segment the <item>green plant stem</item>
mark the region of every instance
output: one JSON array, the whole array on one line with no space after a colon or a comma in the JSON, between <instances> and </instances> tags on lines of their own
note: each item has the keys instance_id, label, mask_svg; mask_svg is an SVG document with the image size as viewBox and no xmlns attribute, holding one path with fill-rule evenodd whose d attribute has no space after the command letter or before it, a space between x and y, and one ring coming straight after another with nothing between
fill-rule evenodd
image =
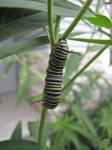
<instances>
[{"instance_id":1,"label":"green plant stem","mask_svg":"<svg viewBox=\"0 0 112 150\"><path fill-rule=\"evenodd\" d=\"M103 29L100 28L97 30L104 34L111 38L112 38L112 35L103 30Z\"/></svg>"},{"instance_id":2,"label":"green plant stem","mask_svg":"<svg viewBox=\"0 0 112 150\"><path fill-rule=\"evenodd\" d=\"M48 39L51 44L50 40L50 37L48 29L48 27L43 27L43 29L45 33L48 38Z\"/></svg>"},{"instance_id":3,"label":"green plant stem","mask_svg":"<svg viewBox=\"0 0 112 150\"><path fill-rule=\"evenodd\" d=\"M55 32L54 30L55 36L55 41L59 40L58 39L59 32L60 26L60 22L61 16L57 16L56 19Z\"/></svg>"},{"instance_id":4,"label":"green plant stem","mask_svg":"<svg viewBox=\"0 0 112 150\"><path fill-rule=\"evenodd\" d=\"M93 10L90 8L87 9L92 13L95 14ZM79 0L81 4L84 4L84 1L83 0Z\"/></svg>"},{"instance_id":5,"label":"green plant stem","mask_svg":"<svg viewBox=\"0 0 112 150\"><path fill-rule=\"evenodd\" d=\"M86 2L81 9L77 15L76 18L75 17L73 21L64 33L62 37L62 39L66 39L72 31L74 28L78 23L83 15L84 15L85 11L86 11L93 0L87 0Z\"/></svg>"},{"instance_id":6,"label":"green plant stem","mask_svg":"<svg viewBox=\"0 0 112 150\"><path fill-rule=\"evenodd\" d=\"M53 46L55 43L54 28L53 27L53 0L48 0L48 19L49 31L51 44Z\"/></svg>"},{"instance_id":7,"label":"green plant stem","mask_svg":"<svg viewBox=\"0 0 112 150\"><path fill-rule=\"evenodd\" d=\"M49 35L51 46L54 46L55 42L54 30L53 25L53 0L48 0L48 19L49 31ZM39 142L39 150L43 150L42 139L43 141L42 135L43 137L43 132L45 121L46 116L47 112L48 109L44 106L43 107L43 108L40 121L39 130L38 140Z\"/></svg>"},{"instance_id":8,"label":"green plant stem","mask_svg":"<svg viewBox=\"0 0 112 150\"><path fill-rule=\"evenodd\" d=\"M39 141L38 139L39 143L39 150L43 150L42 146L43 147L42 145L42 141L43 139L42 138L43 132L45 121L46 116L47 112L48 109L44 106L43 105L43 110L42 111L40 123L39 128L39 136L38 137Z\"/></svg>"},{"instance_id":9,"label":"green plant stem","mask_svg":"<svg viewBox=\"0 0 112 150\"><path fill-rule=\"evenodd\" d=\"M108 47L108 45L105 45L96 55L92 57L93 58L89 60L86 64L87 65L83 65L85 66L83 67L78 71L74 77L72 77L72 79L64 86L63 91L77 78L86 68L87 70L88 65L89 67L91 63L92 65L93 61L95 61Z\"/></svg>"}]
</instances>

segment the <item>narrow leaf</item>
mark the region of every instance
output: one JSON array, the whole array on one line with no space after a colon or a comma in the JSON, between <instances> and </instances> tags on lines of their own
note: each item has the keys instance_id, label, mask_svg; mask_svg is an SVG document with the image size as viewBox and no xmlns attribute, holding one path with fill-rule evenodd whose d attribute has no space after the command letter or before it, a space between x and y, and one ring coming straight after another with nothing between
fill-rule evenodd
<instances>
[{"instance_id":1,"label":"narrow leaf","mask_svg":"<svg viewBox=\"0 0 112 150\"><path fill-rule=\"evenodd\" d=\"M29 130L32 136L38 141L38 137L39 127L39 122L29 122L28 125ZM47 141L48 137L48 133L50 129L51 125L50 123L46 122L43 132L43 137L42 138L44 142L44 140Z\"/></svg>"},{"instance_id":2,"label":"narrow leaf","mask_svg":"<svg viewBox=\"0 0 112 150\"><path fill-rule=\"evenodd\" d=\"M97 138L90 133L92 132L89 132L84 128L79 125L79 123L76 123L75 126L72 126L72 129L76 132L80 134L88 139L89 142L90 140L92 144L96 147L96 146L100 147L101 143L101 140L100 142L99 137Z\"/></svg>"},{"instance_id":3,"label":"narrow leaf","mask_svg":"<svg viewBox=\"0 0 112 150\"><path fill-rule=\"evenodd\" d=\"M4 141L0 142L0 150L40 150L38 148L38 144L30 141L22 140L13 140L15 141L11 140L7 140L9 141Z\"/></svg>"},{"instance_id":4,"label":"narrow leaf","mask_svg":"<svg viewBox=\"0 0 112 150\"><path fill-rule=\"evenodd\" d=\"M78 32L73 32L67 37L71 37L78 36L84 34L90 33L91 32L87 32L81 31L83 32L80 31Z\"/></svg>"},{"instance_id":5,"label":"narrow leaf","mask_svg":"<svg viewBox=\"0 0 112 150\"><path fill-rule=\"evenodd\" d=\"M95 44L91 46L90 46L87 51L89 51L93 52L101 50L101 47L102 49L103 45L98 45L100 44L96 45Z\"/></svg>"},{"instance_id":6,"label":"narrow leaf","mask_svg":"<svg viewBox=\"0 0 112 150\"><path fill-rule=\"evenodd\" d=\"M18 105L20 102L25 96L27 92L28 88L27 89L27 84L29 80L28 76L29 78L29 73L28 66L26 64L22 65L22 67L20 68L19 75L19 85L17 95L16 105Z\"/></svg>"},{"instance_id":7,"label":"narrow leaf","mask_svg":"<svg viewBox=\"0 0 112 150\"><path fill-rule=\"evenodd\" d=\"M6 24L7 24L7 23L20 18L25 17L34 13L34 11L30 11L26 10L16 9L4 8L0 8L0 26L2 26Z\"/></svg>"},{"instance_id":8,"label":"narrow leaf","mask_svg":"<svg viewBox=\"0 0 112 150\"><path fill-rule=\"evenodd\" d=\"M10 0L10 3L9 0L5 0L4 2L4 0L0 0L0 7L3 8L18 8L31 10L38 11L42 11L47 12L47 4L45 3L35 1L27 0L18 0L20 1L16 0ZM75 14L78 12L72 9L68 9L60 6L54 6L54 14L57 15L66 16L70 16L70 17L75 15Z\"/></svg>"},{"instance_id":9,"label":"narrow leaf","mask_svg":"<svg viewBox=\"0 0 112 150\"><path fill-rule=\"evenodd\" d=\"M91 24L97 25L101 27L106 27L104 28L112 29L112 24L111 20L107 17L103 15L97 14L94 16L85 17L85 19L89 21Z\"/></svg>"},{"instance_id":10,"label":"narrow leaf","mask_svg":"<svg viewBox=\"0 0 112 150\"><path fill-rule=\"evenodd\" d=\"M72 77L74 73L75 74L78 68L80 61L82 58L82 56L78 56L80 55L73 53L75 54L71 54L69 57L65 67L64 81L64 85L66 85L66 83L69 83L67 82L71 80L71 75ZM68 93L73 85L73 82L71 85L66 88L66 90L63 90L61 96L62 101L64 98Z\"/></svg>"},{"instance_id":11,"label":"narrow leaf","mask_svg":"<svg viewBox=\"0 0 112 150\"><path fill-rule=\"evenodd\" d=\"M24 17L22 16L21 18L13 20L14 21L9 21L9 22L5 24L0 27L0 41L4 41L3 40L13 36L16 36L24 33L29 32L35 29L46 26L48 23L47 18L47 14L44 12L38 12L40 13L36 13L32 15L29 15ZM7 16L8 18L8 15Z\"/></svg>"},{"instance_id":12,"label":"narrow leaf","mask_svg":"<svg viewBox=\"0 0 112 150\"><path fill-rule=\"evenodd\" d=\"M11 140L20 140L21 139L22 141L22 129L21 122L19 122L16 126L11 136Z\"/></svg>"},{"instance_id":13,"label":"narrow leaf","mask_svg":"<svg viewBox=\"0 0 112 150\"><path fill-rule=\"evenodd\" d=\"M8 60L6 63L5 61L5 65L3 69L3 75L6 77L10 70L13 65L15 64L15 60L13 59Z\"/></svg>"},{"instance_id":14,"label":"narrow leaf","mask_svg":"<svg viewBox=\"0 0 112 150\"><path fill-rule=\"evenodd\" d=\"M43 93L39 93L41 94L34 95L29 97L28 100L29 101L32 103L38 102L38 101L42 100Z\"/></svg>"},{"instance_id":15,"label":"narrow leaf","mask_svg":"<svg viewBox=\"0 0 112 150\"><path fill-rule=\"evenodd\" d=\"M93 39L79 38L69 38L69 40L71 40L83 42L93 43L100 44L112 45L112 39Z\"/></svg>"},{"instance_id":16,"label":"narrow leaf","mask_svg":"<svg viewBox=\"0 0 112 150\"><path fill-rule=\"evenodd\" d=\"M93 134L93 136L97 137L96 129L95 128L92 122L86 114L80 107L80 106L77 105L73 107L72 110L72 111L75 115L76 117L77 115L78 120L80 120L84 125L85 123L86 128Z\"/></svg>"},{"instance_id":17,"label":"narrow leaf","mask_svg":"<svg viewBox=\"0 0 112 150\"><path fill-rule=\"evenodd\" d=\"M29 122L28 125L29 130L32 137L37 141L38 141L38 137L39 127L39 122Z\"/></svg>"},{"instance_id":18,"label":"narrow leaf","mask_svg":"<svg viewBox=\"0 0 112 150\"><path fill-rule=\"evenodd\" d=\"M72 74L73 76L73 72L74 73L77 71L80 61L82 58L80 55L74 53L70 54L70 55L66 64L65 68L64 81L65 85L67 81L68 83L68 79L69 81Z\"/></svg>"},{"instance_id":19,"label":"narrow leaf","mask_svg":"<svg viewBox=\"0 0 112 150\"><path fill-rule=\"evenodd\" d=\"M76 11L78 11L80 8L81 7L77 5L73 2L72 2L65 0L60 0L62 1L58 0L54 0L54 5L64 7L65 8L72 9ZM33 0L36 1L46 3L46 0Z\"/></svg>"},{"instance_id":20,"label":"narrow leaf","mask_svg":"<svg viewBox=\"0 0 112 150\"><path fill-rule=\"evenodd\" d=\"M10 56L16 54L26 51L31 50L34 48L37 48L44 45L44 44L48 44L48 38L44 36L41 37L35 38L34 38L30 40L25 40L21 42L18 42L14 44L6 46L0 48L0 59Z\"/></svg>"}]
</instances>

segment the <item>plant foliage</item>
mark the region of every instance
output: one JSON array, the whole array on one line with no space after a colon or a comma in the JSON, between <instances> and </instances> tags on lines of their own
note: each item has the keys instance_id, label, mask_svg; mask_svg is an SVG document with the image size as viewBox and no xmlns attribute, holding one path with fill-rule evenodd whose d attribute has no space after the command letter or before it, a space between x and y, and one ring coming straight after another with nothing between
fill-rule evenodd
<instances>
[{"instance_id":1,"label":"plant foliage","mask_svg":"<svg viewBox=\"0 0 112 150\"><path fill-rule=\"evenodd\" d=\"M90 0L85 1L79 0L80 5L75 2L70 2L66 0L56 0L52 1L40 0L0 0L0 39L1 43L0 48L0 59L8 60L4 69L4 73L6 76L12 66L17 63L19 64L19 82L17 94L17 99L16 103L19 104L26 96L30 102L35 102L42 97L42 93L37 94L28 98L28 92L34 85L36 83L41 80L42 72L38 73L31 65L34 59L34 55L32 49L50 44L51 50L58 38L65 38L73 42L75 41L84 42L88 45L84 53L79 51L81 55L71 53L65 66L64 79L64 86L61 98L61 108L65 107L65 112L58 114L52 111L52 115L55 119L55 122L51 123L45 122L45 117L42 117L40 122L29 122L28 127L31 134L36 142L34 142L23 140L22 136L21 123L18 123L10 139L10 140L0 142L0 150L52 150L99 150L112 150L112 105L110 93L112 87L104 76L104 71L100 71L95 68L94 70L90 69L86 70L95 59L106 49L112 45L112 37L110 31L112 27L111 15L109 14L109 10L103 1L100 0L96 2L96 8L94 9L89 5L94 1ZM7 43L8 39L12 38L21 37L26 33L28 34L40 28L42 29L42 34L28 37L28 39L21 40L14 43ZM66 17L74 19L70 25L64 32L60 33L60 22ZM82 31L74 32L73 29L78 25L79 21L83 22L86 26L90 28L90 32ZM96 53L89 61L87 60L85 65L83 61L89 53L93 54ZM94 101L95 95L98 90L100 100L98 102ZM108 17L103 15L102 8L108 12ZM83 38L86 33L90 33L90 38ZM98 33L103 36L100 39L96 37ZM85 82L83 82L82 78L86 78ZM43 130L44 122L46 127ZM86 109L88 105L90 109ZM46 115L43 111L42 115ZM94 106L92 109L92 103ZM42 136L41 140L39 136ZM31 74L32 76L30 81ZM79 77L79 80L76 78Z\"/></svg>"}]
</instances>

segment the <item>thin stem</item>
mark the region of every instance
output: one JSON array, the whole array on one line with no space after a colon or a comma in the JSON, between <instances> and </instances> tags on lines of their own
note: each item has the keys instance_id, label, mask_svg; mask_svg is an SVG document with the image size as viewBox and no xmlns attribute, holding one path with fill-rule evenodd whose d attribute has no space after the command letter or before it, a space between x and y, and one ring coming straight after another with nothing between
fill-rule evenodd
<instances>
[{"instance_id":1,"label":"thin stem","mask_svg":"<svg viewBox=\"0 0 112 150\"><path fill-rule=\"evenodd\" d=\"M105 45L96 55L92 57L93 58L89 60L86 64L87 65L83 65L85 66L83 67L78 71L74 77L72 77L72 79L64 86L63 90L65 90L77 77L86 69L87 69L90 64L92 64L92 62L96 60L108 47L108 45Z\"/></svg>"},{"instance_id":2,"label":"thin stem","mask_svg":"<svg viewBox=\"0 0 112 150\"><path fill-rule=\"evenodd\" d=\"M49 34L50 38L49 36L50 40L51 46L54 46L55 42L54 32L53 25L53 0L48 0L48 20L49 30ZM43 150L43 146L42 142L43 140L42 135L43 137L43 132L45 121L46 116L47 112L48 109L44 106L43 107L43 108L40 121L39 130L38 140L39 142L39 150Z\"/></svg>"},{"instance_id":3,"label":"thin stem","mask_svg":"<svg viewBox=\"0 0 112 150\"><path fill-rule=\"evenodd\" d=\"M59 40L58 39L59 32L60 26L60 22L61 16L57 16L56 19L55 32L54 30L55 36L55 41Z\"/></svg>"},{"instance_id":4,"label":"thin stem","mask_svg":"<svg viewBox=\"0 0 112 150\"><path fill-rule=\"evenodd\" d=\"M43 148L42 144L43 138L42 139L44 125L47 112L48 109L44 106L43 105L43 110L42 111L40 123L39 128L39 137L38 135L39 141L38 139L39 143L39 150L43 150Z\"/></svg>"},{"instance_id":5,"label":"thin stem","mask_svg":"<svg viewBox=\"0 0 112 150\"><path fill-rule=\"evenodd\" d=\"M87 9L92 13L95 14L93 10L90 8ZM79 0L81 4L84 4L84 1L80 0Z\"/></svg>"},{"instance_id":6,"label":"thin stem","mask_svg":"<svg viewBox=\"0 0 112 150\"><path fill-rule=\"evenodd\" d=\"M99 8L101 7L100 3L101 5L101 0L98 0L96 7L96 13L99 13Z\"/></svg>"},{"instance_id":7,"label":"thin stem","mask_svg":"<svg viewBox=\"0 0 112 150\"><path fill-rule=\"evenodd\" d=\"M47 27L43 27L44 32L45 32L47 37L48 37L49 42L52 43L50 41L50 37L49 32Z\"/></svg>"},{"instance_id":8,"label":"thin stem","mask_svg":"<svg viewBox=\"0 0 112 150\"><path fill-rule=\"evenodd\" d=\"M104 34L111 38L112 38L112 35L103 30L103 29L100 28L97 30Z\"/></svg>"},{"instance_id":9,"label":"thin stem","mask_svg":"<svg viewBox=\"0 0 112 150\"><path fill-rule=\"evenodd\" d=\"M90 37L90 39L94 39L93 38L95 34L94 30L95 31L96 30L96 26L94 24L92 31L93 31ZM99 2L100 0L97 2L96 9L95 13L98 13L99 9ZM88 45L86 49L85 55L86 55L90 47L91 43L88 43ZM81 0L81 1L82 1L83 0Z\"/></svg>"},{"instance_id":10,"label":"thin stem","mask_svg":"<svg viewBox=\"0 0 112 150\"><path fill-rule=\"evenodd\" d=\"M53 46L55 43L54 31L53 24L53 0L48 0L48 19L49 31L51 44Z\"/></svg>"},{"instance_id":11,"label":"thin stem","mask_svg":"<svg viewBox=\"0 0 112 150\"><path fill-rule=\"evenodd\" d=\"M76 18L75 17L73 21L64 33L62 37L62 39L66 39L72 31L74 28L78 23L83 15L84 15L85 11L86 11L93 0L87 0L86 2L81 9L77 15Z\"/></svg>"}]
</instances>

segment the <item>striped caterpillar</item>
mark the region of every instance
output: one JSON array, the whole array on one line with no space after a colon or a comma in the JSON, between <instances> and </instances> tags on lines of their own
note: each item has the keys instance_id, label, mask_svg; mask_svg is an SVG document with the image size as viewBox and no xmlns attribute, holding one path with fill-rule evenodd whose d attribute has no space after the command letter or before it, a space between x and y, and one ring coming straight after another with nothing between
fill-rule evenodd
<instances>
[{"instance_id":1,"label":"striped caterpillar","mask_svg":"<svg viewBox=\"0 0 112 150\"><path fill-rule=\"evenodd\" d=\"M51 53L49 61L49 64L47 70L47 74L45 80L45 86L43 92L43 99L42 97L43 105L44 105L49 109L53 109L58 106L61 93L62 89L63 75L63 71L65 64L67 60L67 57L69 52L67 42L66 40L60 39L56 44L52 52Z\"/></svg>"}]
</instances>

